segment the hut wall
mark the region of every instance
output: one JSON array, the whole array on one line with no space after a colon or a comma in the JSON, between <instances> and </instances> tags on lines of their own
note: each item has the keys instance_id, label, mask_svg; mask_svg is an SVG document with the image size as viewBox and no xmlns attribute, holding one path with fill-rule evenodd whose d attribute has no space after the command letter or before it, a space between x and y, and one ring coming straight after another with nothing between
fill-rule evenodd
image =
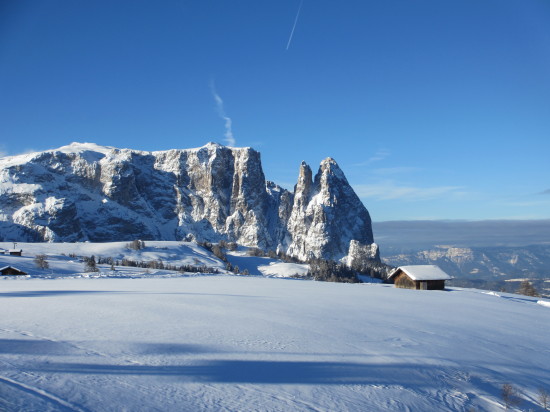
<instances>
[{"instance_id":1,"label":"hut wall","mask_svg":"<svg viewBox=\"0 0 550 412\"><path fill-rule=\"evenodd\" d=\"M417 287L415 282L411 279L410 279L405 273L401 272L394 277L394 281L395 287L402 288L412 289L416 289Z\"/></svg>"},{"instance_id":2,"label":"hut wall","mask_svg":"<svg viewBox=\"0 0 550 412\"><path fill-rule=\"evenodd\" d=\"M21 275L26 275L26 273L10 267L4 269L0 274L4 276Z\"/></svg>"},{"instance_id":3,"label":"hut wall","mask_svg":"<svg viewBox=\"0 0 550 412\"><path fill-rule=\"evenodd\" d=\"M427 282L427 289L430 290L443 290L445 287L445 280L431 280Z\"/></svg>"}]
</instances>

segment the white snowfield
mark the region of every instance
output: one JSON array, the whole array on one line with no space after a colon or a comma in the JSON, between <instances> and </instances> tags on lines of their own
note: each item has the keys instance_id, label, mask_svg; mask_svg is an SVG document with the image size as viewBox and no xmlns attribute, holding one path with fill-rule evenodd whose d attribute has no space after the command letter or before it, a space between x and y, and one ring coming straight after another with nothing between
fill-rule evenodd
<instances>
[{"instance_id":1,"label":"white snowfield","mask_svg":"<svg viewBox=\"0 0 550 412\"><path fill-rule=\"evenodd\" d=\"M255 276L192 276L171 271L123 266L98 265L100 273L85 273L82 259L70 255L163 262L172 265L208 266L224 273L225 263L192 242L146 242L145 249L129 250L124 243L3 243L0 249L23 249L23 256L0 255L0 267L11 265L31 274L27 277L0 277L0 411L430 411L502 411L501 385L511 382L523 395L522 409L537 409L537 392L540 387L550 390L550 337L548 301L527 297L465 289L441 291L418 291L398 289L382 284L341 284L274 278L305 276L308 266L249 256L244 248L226 255L231 263ZM37 269L34 260L36 254L46 254L50 268Z\"/></svg>"},{"instance_id":2,"label":"white snowfield","mask_svg":"<svg viewBox=\"0 0 550 412\"><path fill-rule=\"evenodd\" d=\"M535 299L513 295L489 296L474 290L422 291L399 289L380 284L337 284L311 281L223 275L167 278L115 279L104 278L6 279L0 282L0 410L17 411L425 411L502 411L501 386L509 382L522 392L524 410L537 409L537 388L550 388L550 310Z\"/></svg>"}]
</instances>

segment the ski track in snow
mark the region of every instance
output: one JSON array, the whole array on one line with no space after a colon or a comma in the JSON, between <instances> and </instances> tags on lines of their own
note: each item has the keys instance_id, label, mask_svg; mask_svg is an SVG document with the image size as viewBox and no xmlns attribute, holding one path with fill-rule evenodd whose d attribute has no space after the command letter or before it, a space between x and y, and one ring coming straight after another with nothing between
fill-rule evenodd
<instances>
[{"instance_id":1,"label":"ski track in snow","mask_svg":"<svg viewBox=\"0 0 550 412\"><path fill-rule=\"evenodd\" d=\"M11 386L20 391L24 392L25 394L40 398L53 406L54 410L65 411L84 412L88 411L76 405L70 403L65 400L58 397L42 389L31 386L6 377L4 376L0 376L0 382L7 385ZM0 402L0 408L2 405Z\"/></svg>"}]
</instances>

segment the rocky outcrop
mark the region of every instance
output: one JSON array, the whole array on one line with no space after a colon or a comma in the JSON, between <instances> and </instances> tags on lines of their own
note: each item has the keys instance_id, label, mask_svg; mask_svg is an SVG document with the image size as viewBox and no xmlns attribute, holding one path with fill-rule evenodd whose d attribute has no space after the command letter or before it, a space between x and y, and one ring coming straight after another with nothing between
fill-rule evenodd
<instances>
[{"instance_id":1,"label":"rocky outcrop","mask_svg":"<svg viewBox=\"0 0 550 412\"><path fill-rule=\"evenodd\" d=\"M304 260L314 257L321 257L340 258L347 255L351 240L363 245L373 245L373 238L370 215L351 187L343 173L333 158L326 158L321 164L318 171L313 180L311 170L308 165L302 163L297 184L294 193L294 203L292 213L288 224L288 228L293 240L288 249L289 254ZM375 251L370 258L377 259L377 246Z\"/></svg>"},{"instance_id":2,"label":"rocky outcrop","mask_svg":"<svg viewBox=\"0 0 550 412\"><path fill-rule=\"evenodd\" d=\"M379 259L377 246L373 242L370 216L334 160L325 158L314 178L310 167L304 163L300 166L298 181L292 193L265 179L259 153L251 148L230 148L211 143L201 148L150 152L75 143L55 150L0 159L0 239L27 241L107 241L141 239L177 240L192 236L199 240L218 241L222 239L267 250L278 250L304 260L313 257L340 259L352 252L363 258Z\"/></svg>"}]
</instances>

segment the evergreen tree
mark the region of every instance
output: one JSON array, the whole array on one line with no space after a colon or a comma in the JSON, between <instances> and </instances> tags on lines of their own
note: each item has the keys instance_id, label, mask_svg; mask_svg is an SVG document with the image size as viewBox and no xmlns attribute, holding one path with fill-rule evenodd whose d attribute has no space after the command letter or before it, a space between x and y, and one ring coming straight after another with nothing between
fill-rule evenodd
<instances>
[{"instance_id":1,"label":"evergreen tree","mask_svg":"<svg viewBox=\"0 0 550 412\"><path fill-rule=\"evenodd\" d=\"M96 265L96 260L94 255L92 255L92 256L88 258L84 258L85 262L85 272L97 272L99 271Z\"/></svg>"},{"instance_id":2,"label":"evergreen tree","mask_svg":"<svg viewBox=\"0 0 550 412\"><path fill-rule=\"evenodd\" d=\"M518 293L523 295L537 297L535 296L540 296L535 288L528 280L523 280L525 281L522 281L518 290Z\"/></svg>"}]
</instances>

